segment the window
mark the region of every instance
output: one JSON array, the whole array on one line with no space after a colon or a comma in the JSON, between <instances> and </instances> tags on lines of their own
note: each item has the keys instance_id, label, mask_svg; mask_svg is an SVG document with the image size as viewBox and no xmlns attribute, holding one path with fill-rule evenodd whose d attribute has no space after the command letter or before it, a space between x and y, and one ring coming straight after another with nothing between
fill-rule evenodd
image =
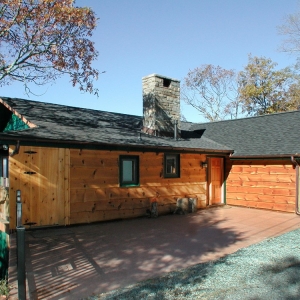
<instances>
[{"instance_id":1,"label":"window","mask_svg":"<svg viewBox=\"0 0 300 300\"><path fill-rule=\"evenodd\" d=\"M176 177L174 178L180 177L180 155L178 154L165 154L164 159L164 176L167 177Z\"/></svg>"},{"instance_id":2,"label":"window","mask_svg":"<svg viewBox=\"0 0 300 300\"><path fill-rule=\"evenodd\" d=\"M119 168L120 174L120 186L135 186L139 185L139 157L137 156L120 156L120 164Z\"/></svg>"},{"instance_id":3,"label":"window","mask_svg":"<svg viewBox=\"0 0 300 300\"><path fill-rule=\"evenodd\" d=\"M2 171L0 175L3 175L0 177L8 178L8 159L7 157L3 157L2 160Z\"/></svg>"},{"instance_id":4,"label":"window","mask_svg":"<svg viewBox=\"0 0 300 300\"><path fill-rule=\"evenodd\" d=\"M0 177L7 178L9 177L8 170L8 153L7 146L5 145L0 145Z\"/></svg>"},{"instance_id":5,"label":"window","mask_svg":"<svg viewBox=\"0 0 300 300\"><path fill-rule=\"evenodd\" d=\"M0 155L0 186L3 186L8 187L8 179L9 175L8 170L8 157L1 156L1 153Z\"/></svg>"}]
</instances>

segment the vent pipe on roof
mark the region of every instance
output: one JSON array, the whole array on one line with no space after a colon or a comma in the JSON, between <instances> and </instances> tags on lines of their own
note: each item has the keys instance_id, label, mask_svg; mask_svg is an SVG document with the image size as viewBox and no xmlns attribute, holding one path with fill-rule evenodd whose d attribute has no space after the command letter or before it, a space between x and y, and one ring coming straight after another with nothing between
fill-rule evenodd
<instances>
[{"instance_id":1,"label":"vent pipe on roof","mask_svg":"<svg viewBox=\"0 0 300 300\"><path fill-rule=\"evenodd\" d=\"M176 142L177 138L177 130L178 120L175 120L174 123L174 139Z\"/></svg>"}]
</instances>

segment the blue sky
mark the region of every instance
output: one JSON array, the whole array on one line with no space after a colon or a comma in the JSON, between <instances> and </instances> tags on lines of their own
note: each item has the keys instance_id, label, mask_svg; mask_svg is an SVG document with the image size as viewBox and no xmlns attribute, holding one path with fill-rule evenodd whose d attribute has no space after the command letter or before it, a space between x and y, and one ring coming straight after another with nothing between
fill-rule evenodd
<instances>
[{"instance_id":1,"label":"blue sky","mask_svg":"<svg viewBox=\"0 0 300 300\"><path fill-rule=\"evenodd\" d=\"M277 33L277 26L282 24L286 15L293 13L300 9L300 4L297 0L161 0L77 0L75 5L91 7L96 13L99 19L97 29L93 37L100 55L94 65L100 72L105 71L94 85L99 89L99 98L88 94L82 94L77 88L73 88L67 77L58 79L56 83L39 88L32 86L32 91L41 96L26 95L22 86L14 83L10 86L1 88L0 96L17 97L34 100L137 115L142 115L142 93L141 80L143 76L155 73L178 79L182 81L190 69L205 64L219 65L223 68L241 70L247 63L249 53L256 56L265 56L278 63L281 68L295 63L295 58L277 50L284 38ZM185 117L190 121L199 122L204 121L194 109L182 104L182 110Z\"/></svg>"}]
</instances>

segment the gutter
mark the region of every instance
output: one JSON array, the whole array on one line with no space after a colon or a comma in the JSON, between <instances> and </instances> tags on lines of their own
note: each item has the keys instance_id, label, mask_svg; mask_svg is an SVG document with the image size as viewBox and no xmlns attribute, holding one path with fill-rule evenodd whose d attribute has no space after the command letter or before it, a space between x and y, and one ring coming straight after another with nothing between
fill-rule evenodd
<instances>
[{"instance_id":1,"label":"gutter","mask_svg":"<svg viewBox=\"0 0 300 300\"><path fill-rule=\"evenodd\" d=\"M120 144L110 143L112 144L93 142L87 142L64 140L57 140L38 138L22 137L10 135L4 136L2 134L1 139L12 143L17 140L17 144L21 144L25 146L36 146L47 147L52 146L66 148L73 148L105 150L109 150L113 148L113 150L127 151L152 152L164 152L168 151L173 152L191 153L214 154L226 155L232 153L232 150L218 150L214 149L192 148L181 147L171 146L163 146L136 144ZM13 155L17 154L18 148L17 146L13 153ZM139 137L136 139L139 140Z\"/></svg>"},{"instance_id":2,"label":"gutter","mask_svg":"<svg viewBox=\"0 0 300 300\"><path fill-rule=\"evenodd\" d=\"M296 169L296 189L295 206L295 211L297 215L300 215L299 206L300 206L299 203L300 198L299 195L299 164L294 157L295 156L291 156L291 161L294 166Z\"/></svg>"},{"instance_id":3,"label":"gutter","mask_svg":"<svg viewBox=\"0 0 300 300\"><path fill-rule=\"evenodd\" d=\"M300 154L298 153L294 154L287 154L269 155L252 155L238 156L232 156L234 155L230 154L230 160L236 160L253 159L281 159L285 158L286 159L290 159L290 158L295 156L300 158Z\"/></svg>"}]
</instances>

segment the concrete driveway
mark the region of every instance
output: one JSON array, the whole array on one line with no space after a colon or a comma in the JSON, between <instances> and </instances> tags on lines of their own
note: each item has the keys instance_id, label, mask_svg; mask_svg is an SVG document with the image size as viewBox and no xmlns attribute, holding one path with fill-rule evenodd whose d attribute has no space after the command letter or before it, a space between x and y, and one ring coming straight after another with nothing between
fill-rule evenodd
<instances>
[{"instance_id":1,"label":"concrete driveway","mask_svg":"<svg viewBox=\"0 0 300 300\"><path fill-rule=\"evenodd\" d=\"M54 228L26 231L26 262L28 299L81 299L88 296L105 292L172 271L210 260L214 260L270 237L276 236L300 227L300 217L294 214L275 212L263 210L225 206L202 210L194 214L160 216L156 219L143 218L60 228ZM17 299L16 246L14 234L11 240L9 283L12 287L10 299Z\"/></svg>"}]
</instances>

